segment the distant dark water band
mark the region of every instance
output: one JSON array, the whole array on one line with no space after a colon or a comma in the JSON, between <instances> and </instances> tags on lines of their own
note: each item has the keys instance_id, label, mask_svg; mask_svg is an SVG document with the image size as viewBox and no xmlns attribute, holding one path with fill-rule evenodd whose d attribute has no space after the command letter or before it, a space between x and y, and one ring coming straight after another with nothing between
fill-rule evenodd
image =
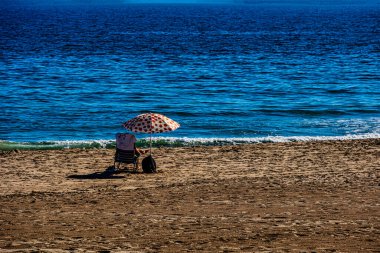
<instances>
[{"instance_id":1,"label":"distant dark water band","mask_svg":"<svg viewBox=\"0 0 380 253\"><path fill-rule=\"evenodd\" d=\"M173 138L152 138L152 147L174 147L209 146L232 145L256 143L296 142L313 141L342 140L369 139L380 138L380 133L372 133L370 134L335 136L293 136L289 137L279 136L274 136L251 138ZM0 141L0 150L4 151L15 150L56 150L80 148L81 149L95 149L93 148L111 149L115 148L115 140L89 140L87 141L55 141L33 142L18 142ZM144 148L148 148L150 144L149 139L140 139L137 144L138 147Z\"/></svg>"}]
</instances>

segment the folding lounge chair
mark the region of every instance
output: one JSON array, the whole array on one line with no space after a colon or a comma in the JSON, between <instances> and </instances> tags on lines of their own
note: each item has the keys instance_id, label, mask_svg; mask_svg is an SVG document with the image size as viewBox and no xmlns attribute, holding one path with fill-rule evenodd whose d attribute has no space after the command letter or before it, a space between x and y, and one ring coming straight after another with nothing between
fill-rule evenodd
<instances>
[{"instance_id":1,"label":"folding lounge chair","mask_svg":"<svg viewBox=\"0 0 380 253\"><path fill-rule=\"evenodd\" d=\"M129 163L133 165L133 171L137 171L138 167L138 159L135 154L135 151L133 150L122 150L117 148L116 150L114 162L114 168L118 170L122 169L121 168L121 165L124 164L128 167Z\"/></svg>"}]
</instances>

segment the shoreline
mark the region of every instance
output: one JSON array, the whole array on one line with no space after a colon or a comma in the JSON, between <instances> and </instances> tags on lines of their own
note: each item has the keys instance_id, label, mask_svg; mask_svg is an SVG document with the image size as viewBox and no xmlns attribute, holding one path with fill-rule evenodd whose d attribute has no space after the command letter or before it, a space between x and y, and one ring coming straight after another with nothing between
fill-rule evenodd
<instances>
[{"instance_id":1,"label":"shoreline","mask_svg":"<svg viewBox=\"0 0 380 253\"><path fill-rule=\"evenodd\" d=\"M4 252L18 249L26 253L37 249L91 251L100 250L142 252L181 252L185 251L202 252L255 252L259 251L290 252L310 251L323 252L376 252L380 245L380 206L377 201L380 194L380 139L265 143L216 146L174 147L153 148L153 154L158 166L158 174L128 173L123 172L102 177L102 173L113 164L114 149L77 149L43 150L0 153L2 180L0 187L0 219L2 223L0 234L0 250Z\"/></svg>"},{"instance_id":2,"label":"shoreline","mask_svg":"<svg viewBox=\"0 0 380 253\"><path fill-rule=\"evenodd\" d=\"M157 148L168 147L183 147L206 146L220 146L248 144L267 143L309 142L322 141L362 140L380 139L380 134L376 133L369 133L367 134L362 134L338 136L277 136L255 137L183 137L152 137L152 146ZM89 149L93 148L114 149L116 144L114 139L107 140L103 139L104 140L55 140L35 141L23 142L0 140L0 151L25 150L48 150L71 149ZM150 146L150 138L138 138L137 144L139 147L146 148Z\"/></svg>"}]
</instances>

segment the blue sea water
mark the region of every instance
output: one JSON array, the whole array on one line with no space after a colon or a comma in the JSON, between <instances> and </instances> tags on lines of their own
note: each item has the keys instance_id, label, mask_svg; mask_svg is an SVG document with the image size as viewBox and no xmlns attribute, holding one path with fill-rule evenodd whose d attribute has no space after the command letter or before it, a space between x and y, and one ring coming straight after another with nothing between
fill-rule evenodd
<instances>
[{"instance_id":1,"label":"blue sea water","mask_svg":"<svg viewBox=\"0 0 380 253\"><path fill-rule=\"evenodd\" d=\"M172 5L132 4L115 6L0 6L0 138L3 144L37 143L42 144L107 142L114 139L115 133L122 131L121 123L141 113L152 112L161 113L179 122L182 126L176 131L155 136L179 142L237 142L316 139L363 138L380 137L380 5L331 5L263 4L231 5ZM150 137L138 133L137 138Z\"/></svg>"}]
</instances>

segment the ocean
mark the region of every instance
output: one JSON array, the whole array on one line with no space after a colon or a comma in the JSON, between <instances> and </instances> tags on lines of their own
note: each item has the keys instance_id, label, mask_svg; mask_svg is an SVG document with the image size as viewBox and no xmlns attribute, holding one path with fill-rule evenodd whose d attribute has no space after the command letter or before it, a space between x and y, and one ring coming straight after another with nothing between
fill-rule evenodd
<instances>
[{"instance_id":1,"label":"ocean","mask_svg":"<svg viewBox=\"0 0 380 253\"><path fill-rule=\"evenodd\" d=\"M127 4L115 6L0 6L0 149L29 148L112 147L116 132L123 132L122 123L142 113L150 112L161 113L180 123L182 127L172 132L153 135L156 145L205 145L277 141L380 138L380 4L363 5L337 4L312 5L313 4L225 4L221 5L201 4ZM136 134L142 146L146 145L149 135Z\"/></svg>"}]
</instances>

